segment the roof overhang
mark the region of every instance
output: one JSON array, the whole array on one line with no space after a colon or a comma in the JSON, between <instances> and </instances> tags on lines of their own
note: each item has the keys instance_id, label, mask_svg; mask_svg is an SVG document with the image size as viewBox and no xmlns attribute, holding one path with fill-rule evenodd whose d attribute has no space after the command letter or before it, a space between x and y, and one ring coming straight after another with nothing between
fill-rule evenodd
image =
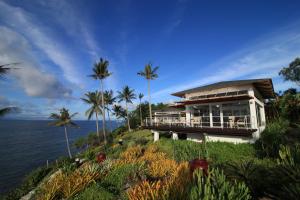
<instances>
[{"instance_id":1,"label":"roof overhang","mask_svg":"<svg viewBox=\"0 0 300 200\"><path fill-rule=\"evenodd\" d=\"M221 88L225 88L231 86L248 85L252 85L257 89L264 99L275 98L275 94L273 86L272 79L268 78L264 79L254 79L244 80L228 81L220 82L212 84L194 88L181 91L171 94L174 96L181 97L185 97L186 94L196 92L206 91Z\"/></svg>"}]
</instances>

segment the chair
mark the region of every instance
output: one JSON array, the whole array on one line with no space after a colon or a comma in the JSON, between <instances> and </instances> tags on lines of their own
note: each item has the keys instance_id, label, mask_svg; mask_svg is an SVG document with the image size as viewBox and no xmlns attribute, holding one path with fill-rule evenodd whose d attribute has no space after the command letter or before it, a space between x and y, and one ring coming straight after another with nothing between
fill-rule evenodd
<instances>
[{"instance_id":1,"label":"chair","mask_svg":"<svg viewBox=\"0 0 300 200\"><path fill-rule=\"evenodd\" d=\"M230 128L234 128L235 126L235 116L228 116L229 126Z\"/></svg>"},{"instance_id":2,"label":"chair","mask_svg":"<svg viewBox=\"0 0 300 200\"><path fill-rule=\"evenodd\" d=\"M200 117L195 117L191 120L193 121L191 122L193 127L195 127L200 126L202 122L202 118Z\"/></svg>"},{"instance_id":3,"label":"chair","mask_svg":"<svg viewBox=\"0 0 300 200\"><path fill-rule=\"evenodd\" d=\"M238 128L245 127L246 127L247 121L247 117L245 116L240 118L239 118L236 123L236 124Z\"/></svg>"}]
</instances>

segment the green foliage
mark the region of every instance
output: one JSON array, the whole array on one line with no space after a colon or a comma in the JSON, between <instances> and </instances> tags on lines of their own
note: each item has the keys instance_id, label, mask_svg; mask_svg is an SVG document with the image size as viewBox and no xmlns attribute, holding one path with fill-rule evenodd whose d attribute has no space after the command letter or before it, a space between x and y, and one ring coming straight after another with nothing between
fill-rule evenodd
<instances>
[{"instance_id":1,"label":"green foliage","mask_svg":"<svg viewBox=\"0 0 300 200\"><path fill-rule=\"evenodd\" d=\"M19 199L35 188L45 176L47 176L52 169L53 168L39 167L26 176L23 180L20 186L14 190L8 193L4 198L6 200L14 200Z\"/></svg>"},{"instance_id":2,"label":"green foliage","mask_svg":"<svg viewBox=\"0 0 300 200\"><path fill-rule=\"evenodd\" d=\"M126 165L122 165L118 166L111 170L103 180L100 184L110 192L116 195L120 195L122 191L122 190L126 189L126 184L130 184L134 179L135 172L138 171L139 166L135 164L124 164Z\"/></svg>"},{"instance_id":3,"label":"green foliage","mask_svg":"<svg viewBox=\"0 0 300 200\"><path fill-rule=\"evenodd\" d=\"M100 186L101 185L95 183L87 188L82 192L76 196L73 200L113 200L117 198L111 193L104 188Z\"/></svg>"},{"instance_id":4,"label":"green foliage","mask_svg":"<svg viewBox=\"0 0 300 200\"><path fill-rule=\"evenodd\" d=\"M255 151L252 144L236 144L224 142L206 142L206 149L207 153L206 154L204 146L200 143L189 141L176 140L176 141L171 140L162 138L158 143L159 149L167 154L172 159L175 155L175 160L180 161L189 161L199 157L202 158L208 156L209 161L214 165L218 165L223 163L223 164L229 161L240 160L247 158L254 158L255 154Z\"/></svg>"},{"instance_id":5,"label":"green foliage","mask_svg":"<svg viewBox=\"0 0 300 200\"><path fill-rule=\"evenodd\" d=\"M256 141L255 145L257 152L259 156L263 157L267 156L268 157L276 157L278 156L279 148L281 144L284 144L285 140L285 136L288 129L289 124L288 121L280 119L280 120L269 123L266 128L261 134L261 135L260 139Z\"/></svg>"},{"instance_id":6,"label":"green foliage","mask_svg":"<svg viewBox=\"0 0 300 200\"><path fill-rule=\"evenodd\" d=\"M298 93L295 94L290 91L291 92L288 92L280 98L279 104L281 113L281 116L288 120L292 123L299 123L300 121L300 94Z\"/></svg>"},{"instance_id":7,"label":"green foliage","mask_svg":"<svg viewBox=\"0 0 300 200\"><path fill-rule=\"evenodd\" d=\"M287 146L281 146L279 152L278 166L273 172L273 177L275 178L280 177L276 180L280 183L280 188L276 190L271 190L270 192L279 199L298 199L300 195L300 146L296 145L293 149Z\"/></svg>"},{"instance_id":8,"label":"green foliage","mask_svg":"<svg viewBox=\"0 0 300 200\"><path fill-rule=\"evenodd\" d=\"M250 192L246 185L244 183L240 183L236 182L232 183L226 180L226 178L223 172L217 169L211 169L206 177L199 169L194 174L195 183L191 187L189 199L193 200L197 200L201 199L206 200L217 199L222 200L233 199L246 200L251 199Z\"/></svg>"},{"instance_id":9,"label":"green foliage","mask_svg":"<svg viewBox=\"0 0 300 200\"><path fill-rule=\"evenodd\" d=\"M285 80L289 80L295 82L299 84L300 82L300 58L296 58L295 60L290 63L288 67L284 67L279 73L279 75L283 76Z\"/></svg>"}]
</instances>

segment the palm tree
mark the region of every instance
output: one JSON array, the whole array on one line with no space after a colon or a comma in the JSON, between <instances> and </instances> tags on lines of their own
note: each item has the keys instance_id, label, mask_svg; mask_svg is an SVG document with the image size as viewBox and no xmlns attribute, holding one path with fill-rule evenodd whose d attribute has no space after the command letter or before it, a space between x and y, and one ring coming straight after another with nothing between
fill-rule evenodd
<instances>
[{"instance_id":1,"label":"palm tree","mask_svg":"<svg viewBox=\"0 0 300 200\"><path fill-rule=\"evenodd\" d=\"M158 75L156 72L157 71L159 67L157 66L152 69L152 65L153 64L149 63L145 66L144 71L141 71L137 73L139 75L145 77L146 81L147 79L148 85L148 91L149 105L149 109L150 123L152 126L152 114L151 103L150 86L150 81L155 79L159 76Z\"/></svg>"},{"instance_id":2,"label":"palm tree","mask_svg":"<svg viewBox=\"0 0 300 200\"><path fill-rule=\"evenodd\" d=\"M7 74L11 69L18 69L16 68L11 67L20 63L9 63L11 64L6 64L0 65L0 78ZM14 106L10 106L10 107L1 108L0 111L0 117L2 117L9 113L13 112L17 112L19 110L18 108Z\"/></svg>"},{"instance_id":3,"label":"palm tree","mask_svg":"<svg viewBox=\"0 0 300 200\"><path fill-rule=\"evenodd\" d=\"M18 68L14 68L10 67L18 64L20 63L9 63L11 64L6 64L0 65L0 76L2 76L6 74L12 69L16 69Z\"/></svg>"},{"instance_id":4,"label":"palm tree","mask_svg":"<svg viewBox=\"0 0 300 200\"><path fill-rule=\"evenodd\" d=\"M142 127L142 114L141 101L144 96L142 93L139 93L138 97L140 102L139 107L140 115L140 119L141 125Z\"/></svg>"},{"instance_id":5,"label":"palm tree","mask_svg":"<svg viewBox=\"0 0 300 200\"><path fill-rule=\"evenodd\" d=\"M51 113L50 118L51 119L56 120L48 125L51 125L60 127L64 127L65 133L65 135L67 146L69 156L72 160L72 155L70 149L68 136L67 129L68 126L78 127L72 120L73 117L79 113L75 113L71 115L70 115L68 110L64 108L60 109L60 114L55 113Z\"/></svg>"},{"instance_id":6,"label":"palm tree","mask_svg":"<svg viewBox=\"0 0 300 200\"><path fill-rule=\"evenodd\" d=\"M117 97L119 100L119 102L125 101L125 107L126 111L127 119L128 128L129 132L131 131L130 126L128 110L128 103L132 103L132 100L136 98L135 93L134 95L134 90L129 88L129 86L125 86L122 91L123 92L118 91L118 95Z\"/></svg>"},{"instance_id":7,"label":"palm tree","mask_svg":"<svg viewBox=\"0 0 300 200\"><path fill-rule=\"evenodd\" d=\"M121 107L123 106L118 105L114 105L112 109L112 110L114 114L118 119L122 118L126 118L126 111Z\"/></svg>"},{"instance_id":8,"label":"palm tree","mask_svg":"<svg viewBox=\"0 0 300 200\"><path fill-rule=\"evenodd\" d=\"M103 118L102 122L103 124L103 128L104 142L105 144L107 143L106 136L106 132L105 134L106 129L105 122L105 110L103 88L103 80L111 75L112 73L108 71L109 62L108 61L103 59L104 58L100 58L100 61L95 63L94 66L93 70L94 74L90 75L93 78L97 80L98 79L100 80L101 90L102 108L102 114Z\"/></svg>"},{"instance_id":9,"label":"palm tree","mask_svg":"<svg viewBox=\"0 0 300 200\"><path fill-rule=\"evenodd\" d=\"M85 94L86 98L81 98L84 102L92 106L87 110L85 114L88 118L89 121L94 114L95 114L96 118L96 127L98 139L99 145L100 143L100 138L99 127L98 118L99 114L102 114L102 109L101 104L102 106L101 96L100 92L97 91L93 92L88 92Z\"/></svg>"},{"instance_id":10,"label":"palm tree","mask_svg":"<svg viewBox=\"0 0 300 200\"><path fill-rule=\"evenodd\" d=\"M14 106L10 106L10 107L1 108L0 111L0 117L2 117L9 113L16 112L20 111L19 110L18 108Z\"/></svg>"},{"instance_id":11,"label":"palm tree","mask_svg":"<svg viewBox=\"0 0 300 200\"><path fill-rule=\"evenodd\" d=\"M115 103L116 99L117 98L113 97L113 91L111 90L108 91L107 89L104 93L104 99L105 103L108 116L109 121L110 131L112 131L112 126L110 116L110 110L111 112L110 106L111 106Z\"/></svg>"}]
</instances>

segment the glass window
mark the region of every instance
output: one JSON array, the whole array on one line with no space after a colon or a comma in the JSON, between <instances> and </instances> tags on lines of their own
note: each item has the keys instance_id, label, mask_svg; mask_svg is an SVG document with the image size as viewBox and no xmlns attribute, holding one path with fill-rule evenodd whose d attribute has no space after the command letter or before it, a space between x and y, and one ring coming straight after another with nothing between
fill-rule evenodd
<instances>
[{"instance_id":1,"label":"glass window","mask_svg":"<svg viewBox=\"0 0 300 200\"><path fill-rule=\"evenodd\" d=\"M195 122L199 123L200 126L208 126L209 128L210 124L210 120L209 109L209 105L200 105L198 106L193 106L193 118L191 120Z\"/></svg>"}]
</instances>

